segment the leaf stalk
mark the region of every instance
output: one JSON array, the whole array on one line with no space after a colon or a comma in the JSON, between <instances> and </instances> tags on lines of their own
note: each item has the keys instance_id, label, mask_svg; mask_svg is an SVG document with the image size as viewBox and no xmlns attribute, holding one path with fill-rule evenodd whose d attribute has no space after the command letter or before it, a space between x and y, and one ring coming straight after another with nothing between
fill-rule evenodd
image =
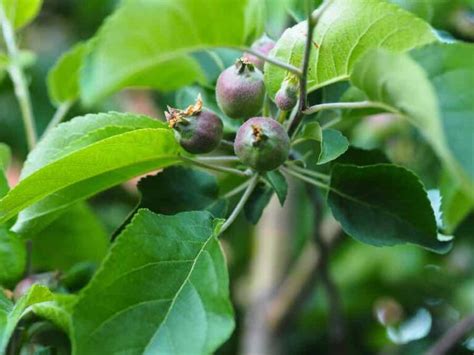
<instances>
[{"instance_id":1,"label":"leaf stalk","mask_svg":"<svg viewBox=\"0 0 474 355\"><path fill-rule=\"evenodd\" d=\"M238 203L230 215L222 226L220 230L219 234L221 234L229 228L232 223L233 223L244 207L251 194L255 188L258 182L259 178L259 174L254 174L252 178L250 180L249 184L246 189Z\"/></svg>"}]
</instances>

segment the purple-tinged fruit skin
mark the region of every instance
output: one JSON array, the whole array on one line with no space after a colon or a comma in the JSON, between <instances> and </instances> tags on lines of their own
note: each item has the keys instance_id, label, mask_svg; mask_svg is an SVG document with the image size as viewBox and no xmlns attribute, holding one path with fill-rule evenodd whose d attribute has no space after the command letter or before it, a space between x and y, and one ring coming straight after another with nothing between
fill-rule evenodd
<instances>
[{"instance_id":1,"label":"purple-tinged fruit skin","mask_svg":"<svg viewBox=\"0 0 474 355\"><path fill-rule=\"evenodd\" d=\"M295 95L291 95L288 91L283 88L280 88L275 97L275 102L277 106L280 110L287 111L288 111L292 110L295 106L297 102L297 96Z\"/></svg>"},{"instance_id":2,"label":"purple-tinged fruit skin","mask_svg":"<svg viewBox=\"0 0 474 355\"><path fill-rule=\"evenodd\" d=\"M275 46L276 42L266 36L264 36L257 41L250 47L254 50L266 56L268 55ZM253 64L254 64L256 68L263 72L265 62L264 60L249 53L245 53L244 57Z\"/></svg>"},{"instance_id":3,"label":"purple-tinged fruit skin","mask_svg":"<svg viewBox=\"0 0 474 355\"><path fill-rule=\"evenodd\" d=\"M285 80L280 88L277 92L275 96L275 102L277 106L280 110L286 111L290 111L295 107L298 100L298 85L293 83L289 80Z\"/></svg>"},{"instance_id":4,"label":"purple-tinged fruit skin","mask_svg":"<svg viewBox=\"0 0 474 355\"><path fill-rule=\"evenodd\" d=\"M234 144L234 149L235 153L243 163L257 171L262 172L273 170L277 168L287 160L290 149L290 140L287 133L281 124L271 118L261 117L254 117L245 122L240 128L236 136ZM262 137L260 140L255 134L256 129L261 133Z\"/></svg>"},{"instance_id":5,"label":"purple-tinged fruit skin","mask_svg":"<svg viewBox=\"0 0 474 355\"><path fill-rule=\"evenodd\" d=\"M222 111L228 116L232 118L242 118L246 119L256 115L261 111L265 95L265 89L263 75L260 71L252 66L252 69L246 68L240 70L235 64L222 72L217 80L216 89L216 96L217 102Z\"/></svg>"},{"instance_id":6,"label":"purple-tinged fruit skin","mask_svg":"<svg viewBox=\"0 0 474 355\"><path fill-rule=\"evenodd\" d=\"M180 144L187 152L194 154L201 154L208 153L217 148L220 143L223 136L223 124L221 120L214 112L207 110L202 110L200 113L186 118L188 124L180 123L177 124L176 128L180 135Z\"/></svg>"}]
</instances>

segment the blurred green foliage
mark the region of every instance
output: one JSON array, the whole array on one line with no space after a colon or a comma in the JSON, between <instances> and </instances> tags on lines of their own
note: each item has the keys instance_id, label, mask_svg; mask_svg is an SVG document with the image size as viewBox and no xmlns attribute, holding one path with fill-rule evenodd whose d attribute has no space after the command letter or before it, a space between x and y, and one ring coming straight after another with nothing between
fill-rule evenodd
<instances>
[{"instance_id":1,"label":"blurred green foliage","mask_svg":"<svg viewBox=\"0 0 474 355\"><path fill-rule=\"evenodd\" d=\"M458 228L453 250L446 256L440 256L412 246L400 246L389 248L380 248L364 245L344 235L335 249L329 270L341 292L352 354L420 354L463 315L474 311L474 215L470 215ZM55 110L49 99L44 78L59 56L77 42L91 37L107 15L111 13L119 0L46 0L39 18L21 33L21 47L31 49L36 55L33 62L25 62L39 132L43 132ZM379 148L393 161L415 170L428 188L435 187L441 174L439 164L431 148L425 143L420 144L421 137L408 125L385 116L373 116L374 112L350 112L344 114L351 118L338 128L348 135L352 143L366 149ZM109 235L124 222L129 212L134 209L139 198L136 192L118 186L94 198L89 202L101 221L91 221L90 232L97 236L97 245L94 250L80 249L67 260L47 256L54 251L45 246L39 251L33 263L34 271L42 271L47 267L66 270L85 255L92 261L100 261L106 245L104 226ZM329 306L323 291L317 284L313 295L301 306L301 310L292 318L280 340L285 353L298 354L326 353L329 338L328 317ZM422 2L393 0L397 4L425 19L454 39L474 40L472 22L474 3L468 0ZM395 344L387 334L387 328L377 322L373 310L378 300L389 297L399 303L407 320L421 309L426 309L433 320L427 336L405 344ZM224 240L224 246L230 269L231 289L240 288L245 283L253 248L253 228L242 216L228 231ZM0 140L11 147L16 161L23 161L27 152L20 114L10 80L0 78ZM294 262L311 236L314 212L307 191L302 188L293 191L298 202L291 211L293 218L290 259ZM266 28L273 38L281 34L282 29L301 20L304 10L301 5L303 1L266 1L272 12ZM204 66L211 88L222 63L226 66L234 60L235 52L217 52L219 60L216 65L214 54L200 53L197 58ZM152 94L154 102L159 109L169 105L181 107L192 101L198 88L190 87L171 94ZM220 352L227 354L237 354L244 302L235 300L238 325L234 335ZM347 95L346 88L337 84L324 88L324 95L315 92L310 98L313 104ZM123 110L123 102L116 96L86 111ZM219 178L218 182L221 195L239 184L235 177ZM235 122L226 119L226 134L235 131ZM75 106L69 117L87 112L80 106ZM458 346L453 354L468 354L466 347ZM89 209L81 207L79 212L91 218ZM323 115L338 115L326 112L319 117L323 120L331 118ZM290 8L290 16L286 15L285 8ZM202 96L210 94L205 87ZM54 239L62 236L49 235Z\"/></svg>"}]
</instances>

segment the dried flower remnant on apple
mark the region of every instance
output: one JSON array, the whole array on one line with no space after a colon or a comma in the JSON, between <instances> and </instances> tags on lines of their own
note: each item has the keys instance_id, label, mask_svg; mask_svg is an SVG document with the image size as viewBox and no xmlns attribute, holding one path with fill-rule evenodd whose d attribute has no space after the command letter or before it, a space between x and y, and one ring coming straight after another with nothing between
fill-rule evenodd
<instances>
[{"instance_id":1,"label":"dried flower remnant on apple","mask_svg":"<svg viewBox=\"0 0 474 355\"><path fill-rule=\"evenodd\" d=\"M223 134L223 124L220 118L213 112L203 108L203 104L201 96L199 95L194 105L190 105L184 110L168 107L168 112L164 113L170 127L176 130L179 134L179 144L188 152L194 154L201 154L208 153L216 149L222 140Z\"/></svg>"},{"instance_id":2,"label":"dried flower remnant on apple","mask_svg":"<svg viewBox=\"0 0 474 355\"><path fill-rule=\"evenodd\" d=\"M290 149L290 140L283 126L273 119L265 117L254 117L245 122L240 128L237 133L234 145L235 153L243 163L260 172L268 171L276 169L286 161L288 157Z\"/></svg>"}]
</instances>

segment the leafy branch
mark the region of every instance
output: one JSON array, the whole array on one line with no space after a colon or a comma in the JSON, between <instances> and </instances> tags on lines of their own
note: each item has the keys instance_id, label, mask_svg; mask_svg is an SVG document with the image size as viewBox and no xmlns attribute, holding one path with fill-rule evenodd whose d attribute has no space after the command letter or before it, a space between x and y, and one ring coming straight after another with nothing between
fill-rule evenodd
<instances>
[{"instance_id":1,"label":"leafy branch","mask_svg":"<svg viewBox=\"0 0 474 355\"><path fill-rule=\"evenodd\" d=\"M20 53L16 44L13 26L7 16L3 2L0 2L0 21L2 28L3 35L7 48L9 56L9 65L8 70L14 86L15 92L20 108L23 120L28 146L30 150L36 145L37 137L35 123L30 96L28 89L27 81L20 63Z\"/></svg>"},{"instance_id":2,"label":"leafy branch","mask_svg":"<svg viewBox=\"0 0 474 355\"><path fill-rule=\"evenodd\" d=\"M272 329L277 331L287 326L290 319L295 316L305 302L314 292L315 285L320 281L324 283L321 277L321 271L323 267L323 263L327 261L327 256L323 256L322 253L328 253L336 244L338 239L341 234L341 227L333 218L323 218L319 210L315 214L316 221L313 236L306 244L293 266L274 294L267 307L267 319ZM323 251L315 239L318 234L325 246Z\"/></svg>"},{"instance_id":3,"label":"leafy branch","mask_svg":"<svg viewBox=\"0 0 474 355\"><path fill-rule=\"evenodd\" d=\"M307 22L307 27L306 40L301 71L299 90L299 99L297 111L289 124L288 131L290 137L294 135L302 120L303 116L303 112L307 106L307 91L308 73L310 61L310 56L313 45L313 37L314 29L319 19L330 4L332 0L325 0L321 6L312 14L312 9L308 1L307 2L308 15Z\"/></svg>"}]
</instances>

